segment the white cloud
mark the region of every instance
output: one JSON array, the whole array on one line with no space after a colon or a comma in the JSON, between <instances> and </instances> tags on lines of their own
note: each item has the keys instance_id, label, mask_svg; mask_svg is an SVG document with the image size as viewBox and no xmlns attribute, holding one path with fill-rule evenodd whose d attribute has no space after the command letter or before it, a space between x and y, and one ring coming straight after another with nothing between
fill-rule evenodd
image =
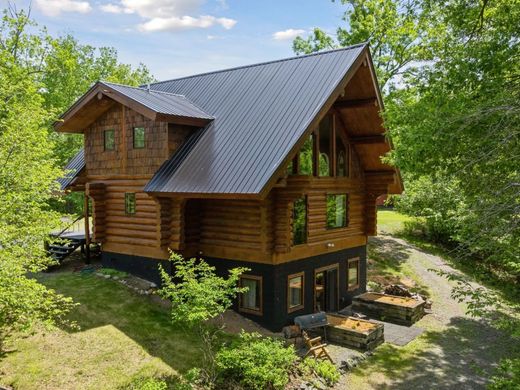
<instances>
[{"instance_id":1,"label":"white cloud","mask_svg":"<svg viewBox=\"0 0 520 390\"><path fill-rule=\"evenodd\" d=\"M305 33L305 30L301 29L294 29L290 28L292 29L288 29L281 31L275 32L272 36L274 40L291 40L304 33Z\"/></svg>"},{"instance_id":2,"label":"white cloud","mask_svg":"<svg viewBox=\"0 0 520 390\"><path fill-rule=\"evenodd\" d=\"M235 20L227 18L218 18L208 15L197 17L185 16L177 17L175 16L167 18L154 18L145 23L139 25L139 30L149 32L158 31L176 31L197 28L207 28L219 25L226 29L231 29L236 24Z\"/></svg>"},{"instance_id":3,"label":"white cloud","mask_svg":"<svg viewBox=\"0 0 520 390\"><path fill-rule=\"evenodd\" d=\"M119 0L119 3L111 3L105 4L100 7L104 12L113 13L135 13L145 20L138 26L139 30L147 32L162 31L177 31L198 28L209 28L215 26L220 26L226 29L232 29L238 21L228 18L210 15L190 16L196 14L206 0Z\"/></svg>"},{"instance_id":4,"label":"white cloud","mask_svg":"<svg viewBox=\"0 0 520 390\"><path fill-rule=\"evenodd\" d=\"M128 14L134 13L135 12L131 9L122 7L122 6L115 4L110 3L102 5L101 4L100 8L103 12L117 14L127 13Z\"/></svg>"},{"instance_id":5,"label":"white cloud","mask_svg":"<svg viewBox=\"0 0 520 390\"><path fill-rule=\"evenodd\" d=\"M64 12L88 13L93 9L88 1L64 0L36 0L35 3L38 9L40 9L45 15L52 16L57 16Z\"/></svg>"}]
</instances>

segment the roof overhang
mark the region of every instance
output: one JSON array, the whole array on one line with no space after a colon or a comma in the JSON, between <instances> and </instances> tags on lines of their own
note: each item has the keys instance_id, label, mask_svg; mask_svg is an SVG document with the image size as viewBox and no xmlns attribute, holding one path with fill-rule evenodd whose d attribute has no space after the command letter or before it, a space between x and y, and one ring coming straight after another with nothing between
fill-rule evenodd
<instances>
[{"instance_id":1,"label":"roof overhang","mask_svg":"<svg viewBox=\"0 0 520 390\"><path fill-rule=\"evenodd\" d=\"M98 81L63 114L58 121L54 123L55 130L59 132L74 133L81 133L93 123L96 119L115 105L119 103L139 113L152 121L166 122L197 127L204 127L213 119L193 117L163 113L154 110L124 94L107 84Z\"/></svg>"}]
</instances>

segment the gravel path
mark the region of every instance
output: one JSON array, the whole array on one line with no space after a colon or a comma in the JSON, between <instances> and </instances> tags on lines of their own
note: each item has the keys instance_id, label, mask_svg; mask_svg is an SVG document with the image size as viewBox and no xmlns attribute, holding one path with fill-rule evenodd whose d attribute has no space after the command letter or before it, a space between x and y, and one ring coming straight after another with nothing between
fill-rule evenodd
<instances>
[{"instance_id":1,"label":"gravel path","mask_svg":"<svg viewBox=\"0 0 520 390\"><path fill-rule=\"evenodd\" d=\"M426 329L425 333L405 347L397 347L386 344L377 350L375 356L355 371L346 375L338 388L347 389L449 389L468 390L485 389L486 379L496 366L501 357L507 356L514 347L509 339L493 328L473 318L466 316L464 306L451 298L451 284L444 278L428 270L435 269L454 271L441 257L426 253L403 240L387 235L381 235L371 239L370 244L387 253L389 257L405 263L416 275L416 280L425 285L431 291L433 302L433 313L423 318L417 325Z\"/></svg>"}]
</instances>

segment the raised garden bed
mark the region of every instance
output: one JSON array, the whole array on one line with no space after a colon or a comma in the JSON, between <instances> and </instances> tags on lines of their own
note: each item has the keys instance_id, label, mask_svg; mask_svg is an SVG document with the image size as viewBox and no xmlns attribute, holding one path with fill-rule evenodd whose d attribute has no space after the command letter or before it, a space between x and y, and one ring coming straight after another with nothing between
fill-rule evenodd
<instances>
[{"instance_id":1,"label":"raised garden bed","mask_svg":"<svg viewBox=\"0 0 520 390\"><path fill-rule=\"evenodd\" d=\"M383 321L409 326L416 322L424 316L424 310L425 302L411 298L388 295L377 293L365 293L353 298L352 307L352 311L358 311L372 317L377 318Z\"/></svg>"},{"instance_id":2,"label":"raised garden bed","mask_svg":"<svg viewBox=\"0 0 520 390\"><path fill-rule=\"evenodd\" d=\"M362 350L372 350L376 347L384 342L384 325L352 317L347 317L327 314L329 325L327 328L327 341L341 345Z\"/></svg>"}]
</instances>

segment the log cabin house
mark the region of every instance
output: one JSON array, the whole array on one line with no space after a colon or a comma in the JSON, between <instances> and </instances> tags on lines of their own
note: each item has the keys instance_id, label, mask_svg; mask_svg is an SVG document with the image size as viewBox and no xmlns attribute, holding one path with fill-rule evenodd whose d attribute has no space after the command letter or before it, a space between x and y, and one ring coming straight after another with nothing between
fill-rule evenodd
<instances>
[{"instance_id":1,"label":"log cabin house","mask_svg":"<svg viewBox=\"0 0 520 390\"><path fill-rule=\"evenodd\" d=\"M368 46L362 44L346 48L165 81L138 88L99 81L67 111L55 125L56 131L84 134L84 147L67 166L67 175L60 181L65 191L83 191L91 203L93 219L92 236L86 238L101 245L103 265L129 272L154 281L158 279L157 264L162 262L168 267L169 248L188 257L202 257L224 274L230 267L245 266L251 269L240 282L250 289L236 301L236 310L271 329L278 330L299 315L320 311L334 312L350 304L352 297L366 291L366 238L376 234L376 198L381 195L402 192L399 170L382 162L381 157L391 150L380 115L383 106Z\"/></svg>"}]
</instances>

